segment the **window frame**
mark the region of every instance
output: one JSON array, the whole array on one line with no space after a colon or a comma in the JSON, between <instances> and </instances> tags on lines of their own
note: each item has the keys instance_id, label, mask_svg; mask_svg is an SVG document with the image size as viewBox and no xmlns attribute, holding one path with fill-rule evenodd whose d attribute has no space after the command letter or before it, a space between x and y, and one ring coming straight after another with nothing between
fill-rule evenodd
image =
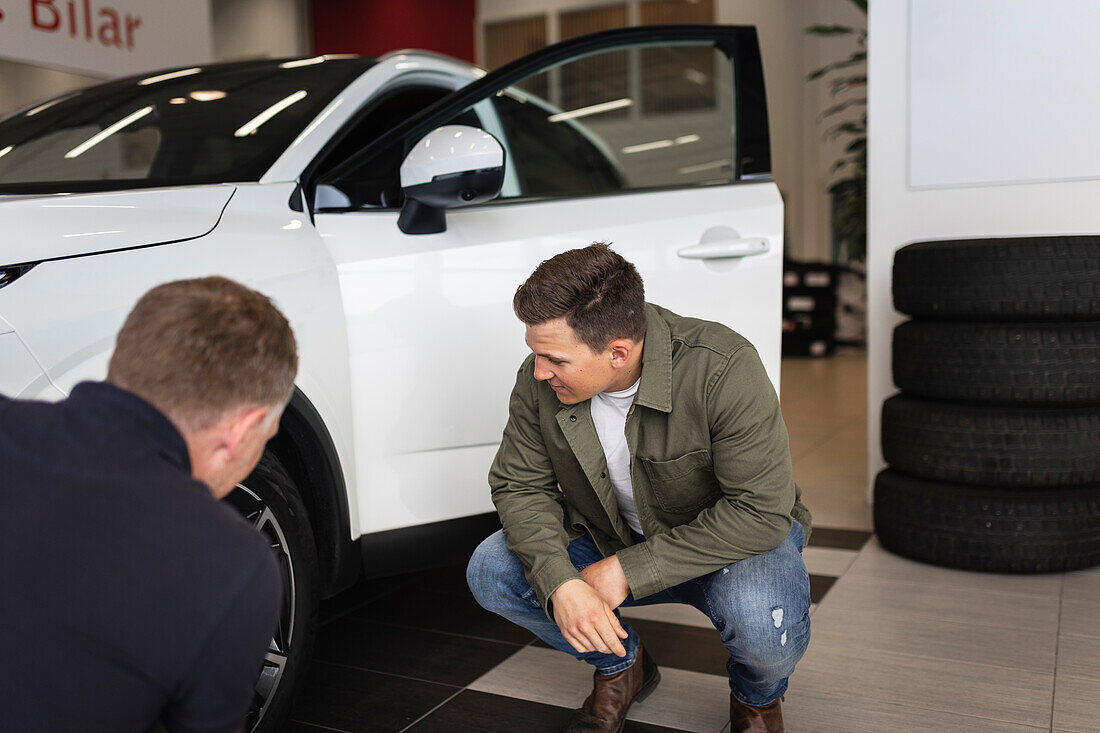
<instances>
[{"instance_id":1,"label":"window frame","mask_svg":"<svg viewBox=\"0 0 1100 733\"><path fill-rule=\"evenodd\" d=\"M655 45L695 41L709 42L732 62L733 68L733 174L730 182L711 185L733 185L771 180L770 143L762 64L756 29L750 26L664 25L625 28L599 32L557 43L509 63L445 97L393 128L323 175L302 177L307 206L312 212L315 187L322 184L337 185L341 180L353 178L355 171L387 146L419 139L438 126L481 101L532 75L582 56L623 47ZM559 194L548 196L518 197L487 202L477 206L494 206L541 201L652 193L669 190L686 190L699 184L629 189L599 193ZM350 211L390 211L394 209L351 207Z\"/></svg>"}]
</instances>

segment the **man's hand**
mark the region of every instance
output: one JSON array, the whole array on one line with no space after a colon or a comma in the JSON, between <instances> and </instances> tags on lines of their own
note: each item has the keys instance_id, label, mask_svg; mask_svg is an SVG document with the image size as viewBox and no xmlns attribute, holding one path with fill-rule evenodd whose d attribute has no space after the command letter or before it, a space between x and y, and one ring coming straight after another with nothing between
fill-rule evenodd
<instances>
[{"instance_id":1,"label":"man's hand","mask_svg":"<svg viewBox=\"0 0 1100 733\"><path fill-rule=\"evenodd\" d=\"M611 609L616 609L624 602L630 591L628 581L616 555L612 555L587 567L581 571L581 576L600 596Z\"/></svg>"},{"instance_id":2,"label":"man's hand","mask_svg":"<svg viewBox=\"0 0 1100 733\"><path fill-rule=\"evenodd\" d=\"M551 596L555 621L567 642L579 652L590 652L613 653L620 657L625 657L626 653L620 639L626 639L629 635L622 627L612 609L595 589L583 580L573 579L561 585Z\"/></svg>"}]
</instances>

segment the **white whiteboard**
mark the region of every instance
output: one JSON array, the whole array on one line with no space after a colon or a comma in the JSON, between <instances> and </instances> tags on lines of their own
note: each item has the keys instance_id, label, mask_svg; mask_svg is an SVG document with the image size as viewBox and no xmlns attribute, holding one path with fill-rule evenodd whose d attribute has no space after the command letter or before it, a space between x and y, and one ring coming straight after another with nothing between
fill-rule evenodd
<instances>
[{"instance_id":1,"label":"white whiteboard","mask_svg":"<svg viewBox=\"0 0 1100 733\"><path fill-rule=\"evenodd\" d=\"M910 0L908 185L912 188L943 187L1100 178L1100 3L1096 0Z\"/></svg>"}]
</instances>

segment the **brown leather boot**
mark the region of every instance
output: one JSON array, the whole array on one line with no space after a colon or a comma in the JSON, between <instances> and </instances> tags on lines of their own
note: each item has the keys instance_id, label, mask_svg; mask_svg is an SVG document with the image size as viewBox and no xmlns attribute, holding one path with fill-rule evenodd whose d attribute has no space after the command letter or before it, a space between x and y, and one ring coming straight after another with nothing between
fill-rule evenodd
<instances>
[{"instance_id":1,"label":"brown leather boot","mask_svg":"<svg viewBox=\"0 0 1100 733\"><path fill-rule=\"evenodd\" d=\"M574 711L562 729L562 733L619 733L624 727L628 709L633 702L641 701L650 694L660 680L659 670L646 651L639 645L635 663L630 667L612 675L605 675L595 672L593 690L580 709Z\"/></svg>"},{"instance_id":2,"label":"brown leather boot","mask_svg":"<svg viewBox=\"0 0 1100 733\"><path fill-rule=\"evenodd\" d=\"M784 727L781 708L781 697L764 706L751 706L740 701L731 694L730 699L730 733L784 733Z\"/></svg>"}]
</instances>

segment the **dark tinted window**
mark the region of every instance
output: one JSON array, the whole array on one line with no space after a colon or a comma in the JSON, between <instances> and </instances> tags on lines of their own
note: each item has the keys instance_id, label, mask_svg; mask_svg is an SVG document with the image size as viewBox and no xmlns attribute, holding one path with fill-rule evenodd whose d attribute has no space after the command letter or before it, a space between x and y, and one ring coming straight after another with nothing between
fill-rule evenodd
<instances>
[{"instance_id":1,"label":"dark tinted window","mask_svg":"<svg viewBox=\"0 0 1100 733\"><path fill-rule=\"evenodd\" d=\"M370 58L251 62L218 65L126 78L63 96L0 120L0 191L46 191L93 190L258 180L285 149L344 87L374 63Z\"/></svg>"},{"instance_id":2,"label":"dark tinted window","mask_svg":"<svg viewBox=\"0 0 1100 733\"><path fill-rule=\"evenodd\" d=\"M519 197L533 197L593 194L618 190L624 187L622 177L605 153L569 122L561 123L548 122L548 116L553 113L530 99L525 101L506 95L494 97L494 106L507 139L519 186Z\"/></svg>"}]
</instances>

